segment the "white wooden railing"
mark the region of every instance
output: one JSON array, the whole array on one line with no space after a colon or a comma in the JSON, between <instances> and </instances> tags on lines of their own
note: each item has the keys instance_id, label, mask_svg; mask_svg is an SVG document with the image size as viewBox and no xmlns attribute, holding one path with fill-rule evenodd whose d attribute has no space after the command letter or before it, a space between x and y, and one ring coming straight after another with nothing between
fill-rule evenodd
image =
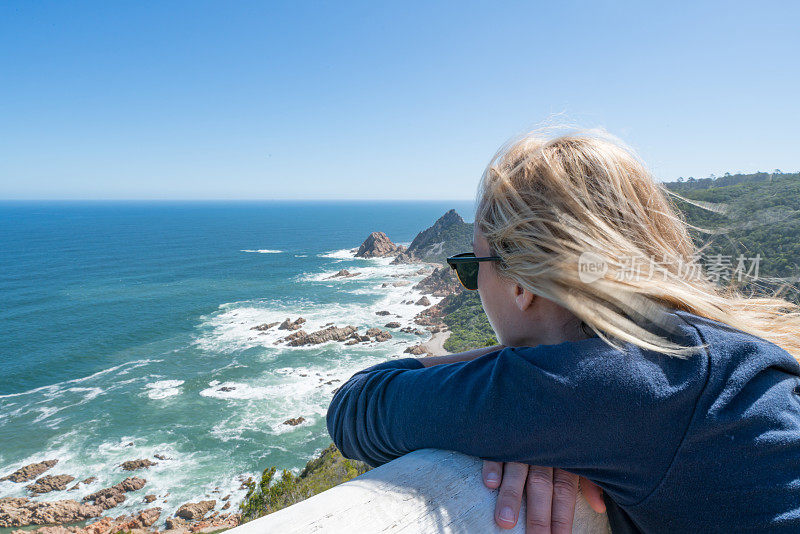
<instances>
[{"instance_id":1,"label":"white wooden railing","mask_svg":"<svg viewBox=\"0 0 800 534\"><path fill-rule=\"evenodd\" d=\"M524 533L525 512L524 503L516 527L510 530L501 529L493 520L498 490L490 490L483 485L481 474L482 460L455 452L435 449L421 449L371 470L353 479L291 506L228 530L231 534L348 533L360 534L381 533ZM598 514L591 509L580 494L576 506L573 533L598 534L610 534L606 514Z\"/></svg>"}]
</instances>

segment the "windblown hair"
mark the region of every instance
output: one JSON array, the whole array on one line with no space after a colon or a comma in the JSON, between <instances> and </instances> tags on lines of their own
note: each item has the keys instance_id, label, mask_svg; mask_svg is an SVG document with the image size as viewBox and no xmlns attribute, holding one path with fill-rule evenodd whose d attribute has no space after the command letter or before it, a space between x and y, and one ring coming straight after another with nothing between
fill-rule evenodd
<instances>
[{"instance_id":1,"label":"windblown hair","mask_svg":"<svg viewBox=\"0 0 800 534\"><path fill-rule=\"evenodd\" d=\"M617 138L600 129L576 130L558 135L547 135L554 127L539 129L504 144L487 166L478 186L475 223L490 245L491 253L503 259L494 264L497 274L569 310L608 344L621 349L619 341L627 341L645 349L683 358L703 350L705 345L684 347L646 325L666 325L665 314L675 308L715 320L778 345L800 361L800 307L779 296L784 287L768 296L747 296L733 282L724 287L714 282L700 262L700 251L691 238L685 216L667 200L673 193L655 179L634 151ZM591 263L597 268L590 273L580 271Z\"/></svg>"}]
</instances>

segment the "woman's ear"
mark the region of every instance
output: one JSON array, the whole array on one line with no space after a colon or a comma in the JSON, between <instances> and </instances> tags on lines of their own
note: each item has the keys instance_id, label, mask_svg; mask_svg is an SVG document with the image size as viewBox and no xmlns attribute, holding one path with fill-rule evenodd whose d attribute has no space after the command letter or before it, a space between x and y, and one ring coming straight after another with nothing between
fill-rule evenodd
<instances>
[{"instance_id":1,"label":"woman's ear","mask_svg":"<svg viewBox=\"0 0 800 534\"><path fill-rule=\"evenodd\" d=\"M532 304L536 296L534 294L518 285L516 285L515 290L515 301L518 307L522 311L526 311Z\"/></svg>"}]
</instances>

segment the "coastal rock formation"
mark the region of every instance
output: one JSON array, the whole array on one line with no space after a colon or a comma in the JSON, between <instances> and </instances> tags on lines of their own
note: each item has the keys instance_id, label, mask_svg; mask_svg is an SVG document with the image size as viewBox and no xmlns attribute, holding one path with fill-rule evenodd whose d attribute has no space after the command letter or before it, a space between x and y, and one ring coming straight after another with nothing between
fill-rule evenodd
<instances>
[{"instance_id":1,"label":"coastal rock formation","mask_svg":"<svg viewBox=\"0 0 800 534\"><path fill-rule=\"evenodd\" d=\"M275 322L271 323L263 323L250 328L250 330L265 331L269 329L278 324L278 322Z\"/></svg>"},{"instance_id":2,"label":"coastal rock formation","mask_svg":"<svg viewBox=\"0 0 800 534\"><path fill-rule=\"evenodd\" d=\"M404 251L405 247L393 243L384 232L372 232L365 240L359 248L355 255L357 257L367 258L391 256L398 254Z\"/></svg>"},{"instance_id":3,"label":"coastal rock formation","mask_svg":"<svg viewBox=\"0 0 800 534\"><path fill-rule=\"evenodd\" d=\"M395 258L391 263L392 265L403 264L407 264L414 263L418 260L412 256L414 255L407 252L403 252L398 254Z\"/></svg>"},{"instance_id":4,"label":"coastal rock formation","mask_svg":"<svg viewBox=\"0 0 800 534\"><path fill-rule=\"evenodd\" d=\"M283 342L290 342L294 340L303 338L309 334L301 329L287 336L276 341L275 344Z\"/></svg>"},{"instance_id":5,"label":"coastal rock formation","mask_svg":"<svg viewBox=\"0 0 800 534\"><path fill-rule=\"evenodd\" d=\"M427 276L418 283L414 285L412 289L420 291L421 293L431 295L437 297L444 297L450 294L464 290L453 273L452 269L448 267L437 267Z\"/></svg>"},{"instance_id":6,"label":"coastal rock formation","mask_svg":"<svg viewBox=\"0 0 800 534\"><path fill-rule=\"evenodd\" d=\"M376 311L376 315L383 316L390 315L391 313L391 312L386 310Z\"/></svg>"},{"instance_id":7,"label":"coastal rock formation","mask_svg":"<svg viewBox=\"0 0 800 534\"><path fill-rule=\"evenodd\" d=\"M123 470L130 471L136 470L144 468L148 468L151 466L157 465L157 462L153 462L148 459L139 459L135 460L130 460L122 463L121 466Z\"/></svg>"},{"instance_id":8,"label":"coastal rock formation","mask_svg":"<svg viewBox=\"0 0 800 534\"><path fill-rule=\"evenodd\" d=\"M346 269L341 269L336 273L331 276L326 278L326 279L330 279L338 277L352 277L357 276L361 274L360 272L350 272Z\"/></svg>"},{"instance_id":9,"label":"coastal rock formation","mask_svg":"<svg viewBox=\"0 0 800 534\"><path fill-rule=\"evenodd\" d=\"M104 511L103 507L95 505L83 504L71 499L46 502L36 502L26 498L5 497L0 499L0 527L9 527L66 523L76 522L99 516Z\"/></svg>"},{"instance_id":10,"label":"coastal rock formation","mask_svg":"<svg viewBox=\"0 0 800 534\"><path fill-rule=\"evenodd\" d=\"M430 306L430 302L425 295L419 299L419 300L414 303L415 305Z\"/></svg>"},{"instance_id":11,"label":"coastal rock formation","mask_svg":"<svg viewBox=\"0 0 800 534\"><path fill-rule=\"evenodd\" d=\"M291 321L289 317L282 323L280 325L277 329L286 330L296 330L300 329L302 324L307 321L302 317L300 317L294 321Z\"/></svg>"},{"instance_id":12,"label":"coastal rock formation","mask_svg":"<svg viewBox=\"0 0 800 534\"><path fill-rule=\"evenodd\" d=\"M28 485L26 487L32 494L40 494L47 493L51 491L62 490L66 489L67 485L75 479L75 477L64 474L62 475L46 475L36 480L36 482Z\"/></svg>"},{"instance_id":13,"label":"coastal rock formation","mask_svg":"<svg viewBox=\"0 0 800 534\"><path fill-rule=\"evenodd\" d=\"M374 327L367 330L366 335L369 337L374 337L376 342L383 342L388 340L392 338L392 334L387 331L376 327Z\"/></svg>"},{"instance_id":14,"label":"coastal rock formation","mask_svg":"<svg viewBox=\"0 0 800 534\"><path fill-rule=\"evenodd\" d=\"M389 322L384 325L385 328L398 328L400 327L400 323L398 322Z\"/></svg>"},{"instance_id":15,"label":"coastal rock formation","mask_svg":"<svg viewBox=\"0 0 800 534\"><path fill-rule=\"evenodd\" d=\"M146 480L135 476L126 478L121 482L108 488L104 488L84 497L82 501L89 501L105 510L118 505L126 499L125 492L134 491L142 488L146 484Z\"/></svg>"},{"instance_id":16,"label":"coastal rock formation","mask_svg":"<svg viewBox=\"0 0 800 534\"><path fill-rule=\"evenodd\" d=\"M176 517L168 517L165 521L165 526L170 530L178 529L185 526L187 522L184 519Z\"/></svg>"},{"instance_id":17,"label":"coastal rock formation","mask_svg":"<svg viewBox=\"0 0 800 534\"><path fill-rule=\"evenodd\" d=\"M402 352L407 353L409 353L413 355L419 355L424 354L427 352L423 346L418 344L407 348Z\"/></svg>"},{"instance_id":18,"label":"coastal rock formation","mask_svg":"<svg viewBox=\"0 0 800 534\"><path fill-rule=\"evenodd\" d=\"M421 326L438 326L441 328L447 328L443 321L444 313L442 308L445 301L443 300L436 304L423 310L414 317L413 322Z\"/></svg>"},{"instance_id":19,"label":"coastal rock formation","mask_svg":"<svg viewBox=\"0 0 800 534\"><path fill-rule=\"evenodd\" d=\"M412 333L416 335L423 335L424 333L422 330L409 326L400 329L401 332L408 333Z\"/></svg>"},{"instance_id":20,"label":"coastal rock formation","mask_svg":"<svg viewBox=\"0 0 800 534\"><path fill-rule=\"evenodd\" d=\"M390 283L386 282L382 283L381 287L401 287L406 286L411 284L411 282L406 280L401 280L403 281L399 281Z\"/></svg>"},{"instance_id":21,"label":"coastal rock formation","mask_svg":"<svg viewBox=\"0 0 800 534\"><path fill-rule=\"evenodd\" d=\"M404 253L399 255L393 260L391 264L399 264L423 261L438 263L443 263L446 257L462 252L471 250L471 245L473 230L473 223L466 223L455 210L451 209L443 215L430 227L418 234Z\"/></svg>"},{"instance_id":22,"label":"coastal rock formation","mask_svg":"<svg viewBox=\"0 0 800 534\"><path fill-rule=\"evenodd\" d=\"M283 424L292 426L296 426L306 420L301 416L296 418L291 418L283 422Z\"/></svg>"},{"instance_id":23,"label":"coastal rock formation","mask_svg":"<svg viewBox=\"0 0 800 534\"><path fill-rule=\"evenodd\" d=\"M141 534L149 532L158 533L157 529L152 528L161 514L161 509L157 507L142 510L134 515L121 515L115 518L109 517L103 517L84 527L76 526L47 526L32 530L14 530L11 534L114 534L128 532L135 534ZM240 514L224 514L211 521L205 521L193 523L188 523L181 519L181 523L184 533L195 532L211 532L237 526L240 522L241 518Z\"/></svg>"},{"instance_id":24,"label":"coastal rock formation","mask_svg":"<svg viewBox=\"0 0 800 534\"><path fill-rule=\"evenodd\" d=\"M45 471L53 467L58 461L58 459L53 459L27 465L8 475L0 478L0 481L10 480L14 482L25 482L35 478Z\"/></svg>"},{"instance_id":25,"label":"coastal rock formation","mask_svg":"<svg viewBox=\"0 0 800 534\"><path fill-rule=\"evenodd\" d=\"M156 500L157 498L157 496L153 494L147 494L149 495L145 495L143 499L143 502L148 503L150 503Z\"/></svg>"},{"instance_id":26,"label":"coastal rock formation","mask_svg":"<svg viewBox=\"0 0 800 534\"><path fill-rule=\"evenodd\" d=\"M346 345L352 345L361 342L369 342L373 337L375 342L383 342L392 338L392 333L374 326L366 331L365 335L361 335L356 331L351 334L345 344Z\"/></svg>"},{"instance_id":27,"label":"coastal rock formation","mask_svg":"<svg viewBox=\"0 0 800 534\"><path fill-rule=\"evenodd\" d=\"M86 485L94 482L98 479L97 478L96 476L91 476L82 481L83 484Z\"/></svg>"},{"instance_id":28,"label":"coastal rock formation","mask_svg":"<svg viewBox=\"0 0 800 534\"><path fill-rule=\"evenodd\" d=\"M291 340L288 343L289 346L300 346L310 344L319 344L328 341L342 341L346 339L353 333L357 331L357 327L350 325L342 328L331 326Z\"/></svg>"},{"instance_id":29,"label":"coastal rock formation","mask_svg":"<svg viewBox=\"0 0 800 534\"><path fill-rule=\"evenodd\" d=\"M205 500L203 501L186 503L180 506L178 510L175 512L175 516L192 521L199 520L203 518L208 511L212 510L216 505L216 500Z\"/></svg>"}]
</instances>

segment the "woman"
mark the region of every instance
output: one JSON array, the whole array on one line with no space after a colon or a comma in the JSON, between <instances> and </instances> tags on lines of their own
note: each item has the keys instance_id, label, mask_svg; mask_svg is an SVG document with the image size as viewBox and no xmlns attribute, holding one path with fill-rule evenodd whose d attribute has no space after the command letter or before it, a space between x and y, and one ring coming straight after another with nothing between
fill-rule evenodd
<instances>
[{"instance_id":1,"label":"woman","mask_svg":"<svg viewBox=\"0 0 800 534\"><path fill-rule=\"evenodd\" d=\"M800 308L780 297L748 298L732 286L722 288L707 277L682 217L668 203L665 188L656 182L630 148L600 130L548 137L537 131L506 145L493 158L480 180L472 251L480 260L449 258L466 288L477 290L500 345L442 357L396 359L373 366L353 375L332 398L327 417L328 431L344 456L379 465L419 448L448 449L483 458L486 485L496 487L487 474L503 478L495 520L506 529L516 524L521 492L527 474L527 527L569 531L578 475L588 501L598 510L605 505L612 532L800 532ZM745 280L745 268L732 278ZM511 511L508 521L501 513L507 506Z\"/></svg>"}]
</instances>

